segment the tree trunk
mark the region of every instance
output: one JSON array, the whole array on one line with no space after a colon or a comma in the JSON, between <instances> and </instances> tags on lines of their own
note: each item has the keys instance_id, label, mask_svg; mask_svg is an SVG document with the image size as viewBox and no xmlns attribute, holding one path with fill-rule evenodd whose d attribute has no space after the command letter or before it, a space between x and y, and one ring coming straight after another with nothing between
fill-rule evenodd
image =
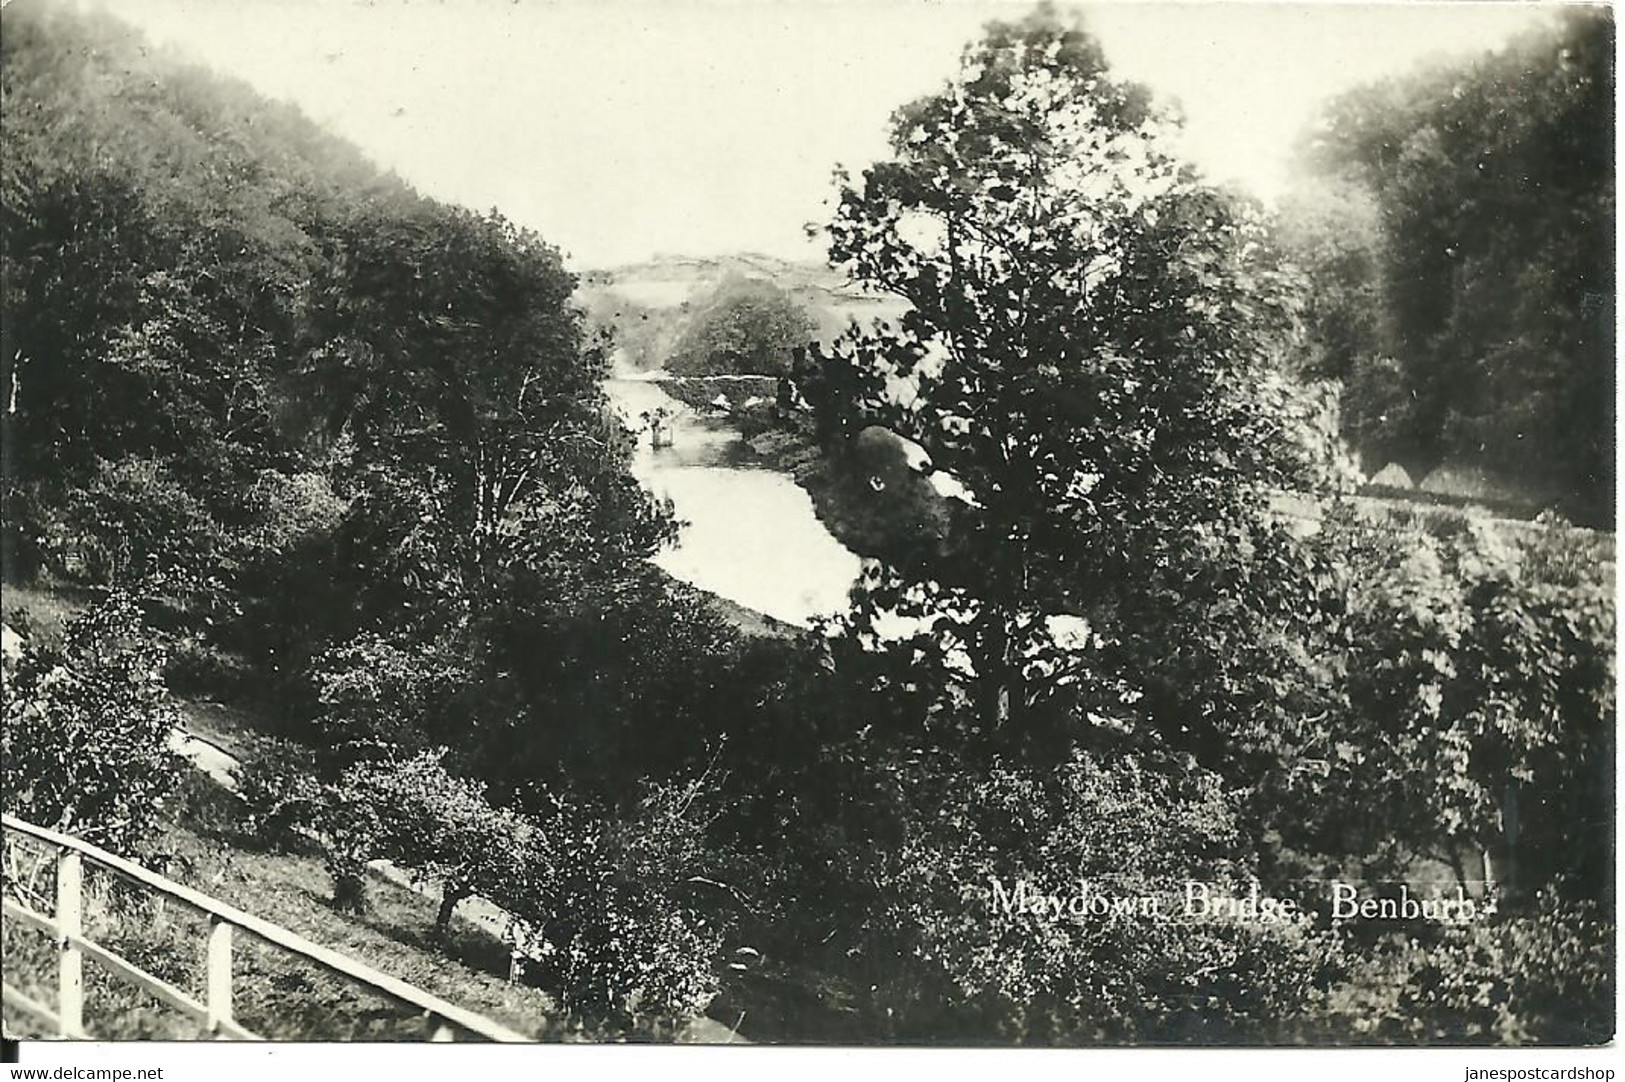
<instances>
[{"instance_id":1,"label":"tree trunk","mask_svg":"<svg viewBox=\"0 0 1625 1082\"><path fill-rule=\"evenodd\" d=\"M1504 845L1503 881L1506 892L1515 892L1519 889L1518 862L1518 848L1520 832L1518 797L1519 788L1516 782L1508 782L1504 788L1501 814Z\"/></svg>"},{"instance_id":2,"label":"tree trunk","mask_svg":"<svg viewBox=\"0 0 1625 1082\"><path fill-rule=\"evenodd\" d=\"M988 617L983 636L983 671L979 671L982 722L990 733L1005 729L1010 722L1022 695L1019 668L1015 662L1011 622L1003 611L995 610Z\"/></svg>"},{"instance_id":3,"label":"tree trunk","mask_svg":"<svg viewBox=\"0 0 1625 1082\"><path fill-rule=\"evenodd\" d=\"M444 936L449 929L449 923L457 904L471 893L464 888L447 883L444 887L434 923L434 932L437 937Z\"/></svg>"},{"instance_id":4,"label":"tree trunk","mask_svg":"<svg viewBox=\"0 0 1625 1082\"><path fill-rule=\"evenodd\" d=\"M1466 871L1458 845L1454 841L1446 844L1446 852L1449 863L1463 894L1470 893L1470 886L1467 880Z\"/></svg>"}]
</instances>

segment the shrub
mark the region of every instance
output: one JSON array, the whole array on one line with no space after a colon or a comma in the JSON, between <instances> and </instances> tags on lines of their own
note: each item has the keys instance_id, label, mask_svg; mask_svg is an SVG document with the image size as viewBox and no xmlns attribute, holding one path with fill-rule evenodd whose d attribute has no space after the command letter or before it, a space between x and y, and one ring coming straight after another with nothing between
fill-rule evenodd
<instances>
[{"instance_id":1,"label":"shrub","mask_svg":"<svg viewBox=\"0 0 1625 1082\"><path fill-rule=\"evenodd\" d=\"M1402 875L1405 852L1458 861L1462 853L1503 857L1522 888L1537 887L1560 873L1585 877L1597 897L1609 860L1602 829L1575 830L1607 806L1615 707L1613 586L1600 561L1582 555L1572 534L1549 527L1518 536L1485 523L1374 526L1340 514L1329 519L1320 539L1338 584L1326 608L1324 641L1316 652L1326 660L1326 695L1318 725L1302 727L1300 753L1322 769L1299 774L1278 825L1305 849L1367 859L1367 875Z\"/></svg>"},{"instance_id":2,"label":"shrub","mask_svg":"<svg viewBox=\"0 0 1625 1082\"><path fill-rule=\"evenodd\" d=\"M780 288L769 281L733 276L723 280L703 299L678 338L666 367L673 373L686 376L745 374L788 375L793 349L806 345L813 338L814 326L803 308Z\"/></svg>"},{"instance_id":3,"label":"shrub","mask_svg":"<svg viewBox=\"0 0 1625 1082\"><path fill-rule=\"evenodd\" d=\"M0 732L7 807L29 821L78 835L115 851L131 851L148 836L179 775L180 764L167 745L179 717L162 680L163 654L131 598L116 592L68 623L62 646L36 645L4 677L4 725Z\"/></svg>"},{"instance_id":4,"label":"shrub","mask_svg":"<svg viewBox=\"0 0 1625 1082\"><path fill-rule=\"evenodd\" d=\"M166 684L179 695L203 695L218 698L230 698L242 691L250 679L249 667L241 657L192 635L184 635L170 645L164 672Z\"/></svg>"},{"instance_id":5,"label":"shrub","mask_svg":"<svg viewBox=\"0 0 1625 1082\"><path fill-rule=\"evenodd\" d=\"M527 980L555 992L577 1020L630 1033L698 1014L716 993L720 931L686 899L706 851L702 841L708 784L652 786L634 818L622 823L562 800L543 800L548 812L536 818L489 804L482 784L450 774L441 748L405 759L356 762L335 785L310 787L270 769L246 776L266 830L279 811L297 820L314 804L321 805L310 818L324 837L337 908L359 911L365 907L364 880L366 862L386 858L442 892L435 930L443 932L458 901L477 894L514 915L513 945Z\"/></svg>"},{"instance_id":6,"label":"shrub","mask_svg":"<svg viewBox=\"0 0 1625 1082\"><path fill-rule=\"evenodd\" d=\"M248 810L244 826L251 836L274 849L284 849L296 845L301 832L314 830L321 825L325 811L333 798L329 788L316 779L313 756L294 754L291 745L283 745L275 755L261 753L236 770L237 792Z\"/></svg>"},{"instance_id":7,"label":"shrub","mask_svg":"<svg viewBox=\"0 0 1625 1082\"><path fill-rule=\"evenodd\" d=\"M346 762L410 755L425 749L431 716L444 697L459 683L463 672L454 664L445 662L431 647L415 644L399 645L376 635L362 635L324 652L315 659L309 676L319 705L313 724L318 742Z\"/></svg>"},{"instance_id":8,"label":"shrub","mask_svg":"<svg viewBox=\"0 0 1625 1082\"><path fill-rule=\"evenodd\" d=\"M435 924L437 934L446 931L456 903L474 894L500 898L525 878L532 827L520 814L491 806L480 783L452 776L444 766L445 749L423 752L408 760L359 763L346 772L338 787L340 801L368 806L374 832L369 849L373 859L388 859L409 870L422 883L440 885L442 900Z\"/></svg>"},{"instance_id":9,"label":"shrub","mask_svg":"<svg viewBox=\"0 0 1625 1082\"><path fill-rule=\"evenodd\" d=\"M246 492L247 523L237 534L239 565L235 576L237 609L225 622L211 629L214 641L246 659L252 671L243 676L256 678L289 718L308 717L309 704L301 701L310 689L297 678L309 668L313 653L352 634L360 617L355 592L355 563L340 560L337 530L345 506L333 493L325 477L309 473L284 474L264 470Z\"/></svg>"},{"instance_id":10,"label":"shrub","mask_svg":"<svg viewBox=\"0 0 1625 1082\"><path fill-rule=\"evenodd\" d=\"M362 913L366 908L365 880L367 862L374 859L380 827L375 806L363 797L341 787L330 787L325 791L326 805L320 818L320 828L326 842L326 865L333 884L333 906L340 911Z\"/></svg>"},{"instance_id":11,"label":"shrub","mask_svg":"<svg viewBox=\"0 0 1625 1082\"><path fill-rule=\"evenodd\" d=\"M252 517L252 525L247 534L246 543L250 550L261 557L292 552L311 539L329 534L339 525L346 506L334 493L328 479L320 473L283 474L273 470L263 470L249 488L246 501Z\"/></svg>"},{"instance_id":12,"label":"shrub","mask_svg":"<svg viewBox=\"0 0 1625 1082\"><path fill-rule=\"evenodd\" d=\"M1446 931L1438 945L1416 948L1414 966L1401 994L1395 1016L1387 1020L1387 1029L1404 1040L1426 1043L1545 1044L1598 1044L1612 1039L1614 1028L1614 924L1591 903L1564 900L1555 889L1540 892L1532 912L1508 917L1491 924Z\"/></svg>"},{"instance_id":13,"label":"shrub","mask_svg":"<svg viewBox=\"0 0 1625 1082\"><path fill-rule=\"evenodd\" d=\"M1215 900L1266 901L1248 874L1234 812L1216 777L1183 760L1127 752L1110 762L1080 751L1054 771L999 766L975 776L923 767L898 780L910 797L906 840L882 884L892 918L907 932L897 945L917 966L942 972L934 992L944 1003L912 1003L900 1024L904 1039L943 1035L921 1029L975 1016L1017 1041L1051 1043L1121 1040L1257 1040L1284 1019L1310 1009L1339 966L1337 945L1300 913L1271 921L1235 912L1199 917L1186 911L1185 884L1199 881ZM1105 909L1042 915L1023 909L1015 894L1021 885L1041 896L1099 898Z\"/></svg>"},{"instance_id":14,"label":"shrub","mask_svg":"<svg viewBox=\"0 0 1625 1082\"><path fill-rule=\"evenodd\" d=\"M225 534L204 505L175 474L174 465L162 459L133 457L114 462L100 461L89 483L71 494L66 516L68 527L84 544L85 572L96 583L127 586L153 575L195 573L217 566L228 546Z\"/></svg>"},{"instance_id":15,"label":"shrub","mask_svg":"<svg viewBox=\"0 0 1625 1082\"><path fill-rule=\"evenodd\" d=\"M718 991L717 960L722 941L720 928L688 900L689 889L699 872L708 785L653 786L634 818L619 824L559 800L538 821L532 848L537 860L499 901L520 919L516 948L524 957L526 978L558 993L561 1001L578 1019L636 1030L655 1020L676 1020L701 1013Z\"/></svg>"}]
</instances>

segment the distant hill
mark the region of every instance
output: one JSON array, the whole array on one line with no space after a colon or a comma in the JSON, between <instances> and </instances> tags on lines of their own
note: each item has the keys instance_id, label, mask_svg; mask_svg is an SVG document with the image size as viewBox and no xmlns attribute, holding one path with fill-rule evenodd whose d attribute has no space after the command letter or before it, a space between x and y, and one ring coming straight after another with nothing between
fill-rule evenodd
<instances>
[{"instance_id":1,"label":"distant hill","mask_svg":"<svg viewBox=\"0 0 1625 1082\"><path fill-rule=\"evenodd\" d=\"M705 257L662 255L649 261L581 273L577 297L595 323L615 330L619 362L638 371L662 367L681 333L693 303L731 275L772 282L807 311L819 341L829 342L854 319L862 323L879 318L897 318L907 307L900 299L866 292L838 271L817 263L794 261L755 252Z\"/></svg>"}]
</instances>

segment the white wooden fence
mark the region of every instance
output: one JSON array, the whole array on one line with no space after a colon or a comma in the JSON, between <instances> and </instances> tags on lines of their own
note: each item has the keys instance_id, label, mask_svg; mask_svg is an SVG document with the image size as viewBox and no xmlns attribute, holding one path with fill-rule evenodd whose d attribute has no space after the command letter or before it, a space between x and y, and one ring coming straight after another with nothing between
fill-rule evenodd
<instances>
[{"instance_id":1,"label":"white wooden fence","mask_svg":"<svg viewBox=\"0 0 1625 1082\"><path fill-rule=\"evenodd\" d=\"M58 995L54 1010L0 980L4 1003L40 1018L63 1039L91 1039L85 1025L83 967L87 957L126 983L144 991L200 1025L200 1035L216 1039L262 1039L232 1019L233 939L237 931L247 933L279 950L421 1012L426 1040L451 1041L461 1035L497 1042L524 1042L530 1038L304 938L75 838L4 815L0 817L6 835L25 837L55 852L56 890L54 914L47 916L7 896L3 900L3 917L53 937L59 954ZM172 899L206 915L205 994L201 1002L83 935L83 866L88 861L165 898Z\"/></svg>"}]
</instances>

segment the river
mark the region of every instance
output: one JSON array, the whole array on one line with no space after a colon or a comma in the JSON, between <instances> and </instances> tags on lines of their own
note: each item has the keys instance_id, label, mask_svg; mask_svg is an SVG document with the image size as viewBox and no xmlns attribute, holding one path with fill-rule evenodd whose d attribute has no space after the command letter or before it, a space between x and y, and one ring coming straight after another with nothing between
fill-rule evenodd
<instances>
[{"instance_id":1,"label":"river","mask_svg":"<svg viewBox=\"0 0 1625 1082\"><path fill-rule=\"evenodd\" d=\"M810 497L786 475L760 467L740 434L721 419L705 416L664 393L656 379L615 378L605 381L606 393L634 432L640 427L639 414L662 407L675 415L672 445L653 448L648 433L641 433L631 472L654 495L670 499L683 526L678 542L655 556L655 563L680 580L787 623L805 627L813 617L845 610L847 595L860 570L860 560L837 541L816 518Z\"/></svg>"}]
</instances>

